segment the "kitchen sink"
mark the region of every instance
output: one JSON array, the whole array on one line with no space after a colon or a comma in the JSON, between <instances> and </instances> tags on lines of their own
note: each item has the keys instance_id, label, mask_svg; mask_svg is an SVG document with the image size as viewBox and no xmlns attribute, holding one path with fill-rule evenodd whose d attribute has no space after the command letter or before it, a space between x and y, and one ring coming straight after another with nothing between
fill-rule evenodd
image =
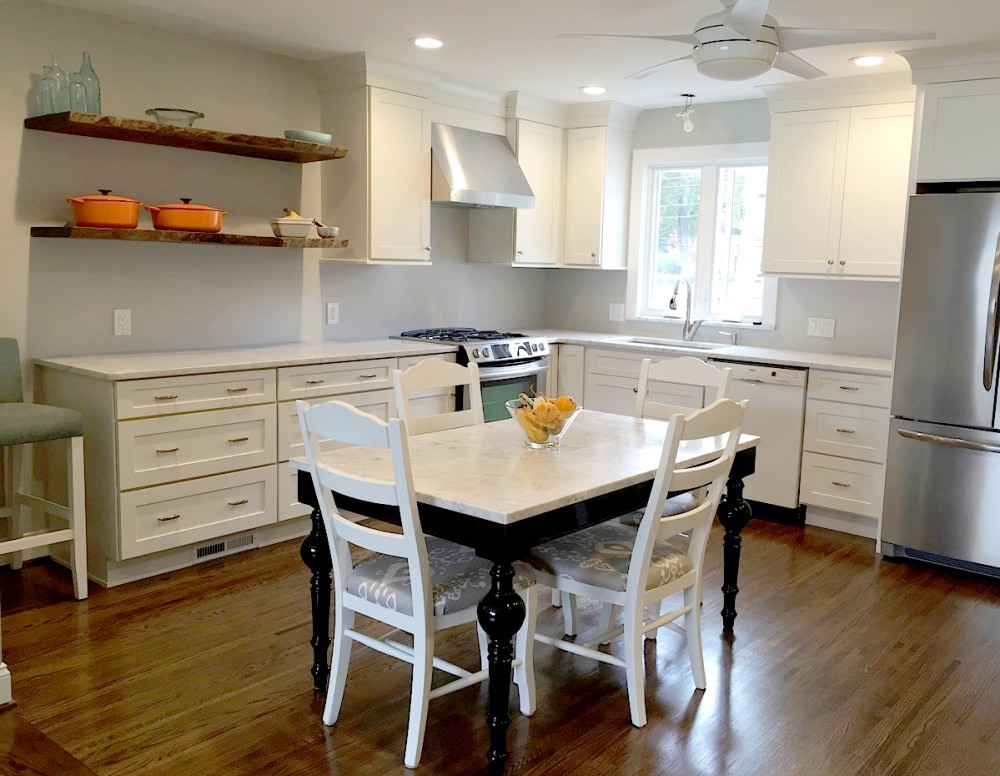
<instances>
[{"instance_id":1,"label":"kitchen sink","mask_svg":"<svg viewBox=\"0 0 1000 776\"><path fill-rule=\"evenodd\" d=\"M652 345L687 350L708 351L726 347L730 347L728 343L698 342L663 338L649 337L631 337L626 339L627 342L638 344Z\"/></svg>"}]
</instances>

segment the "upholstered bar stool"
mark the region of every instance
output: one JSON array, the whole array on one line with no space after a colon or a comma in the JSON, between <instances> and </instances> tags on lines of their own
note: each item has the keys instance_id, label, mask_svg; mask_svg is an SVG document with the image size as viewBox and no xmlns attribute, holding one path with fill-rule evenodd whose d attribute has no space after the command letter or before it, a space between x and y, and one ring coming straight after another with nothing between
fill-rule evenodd
<instances>
[{"instance_id":1,"label":"upholstered bar stool","mask_svg":"<svg viewBox=\"0 0 1000 776\"><path fill-rule=\"evenodd\" d=\"M17 340L0 337L0 445L3 449L4 495L6 503L0 514L9 516L11 525L10 538L0 540L0 555L12 554L11 568L20 568L22 552L30 549L66 542L70 544L70 563L76 599L84 599L88 596L83 444L83 418L79 413L68 409L24 402ZM32 444L59 440L66 441L67 505L61 505L31 493L34 481ZM36 512L60 518L67 525L34 533L35 521L24 523L24 513L34 516ZM32 532L25 534L26 525L31 525Z\"/></svg>"}]
</instances>

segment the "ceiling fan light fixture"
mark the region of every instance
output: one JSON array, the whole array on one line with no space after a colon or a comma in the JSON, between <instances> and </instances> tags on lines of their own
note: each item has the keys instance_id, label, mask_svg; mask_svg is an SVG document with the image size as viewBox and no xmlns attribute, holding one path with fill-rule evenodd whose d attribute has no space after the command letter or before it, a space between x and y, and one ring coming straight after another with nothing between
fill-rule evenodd
<instances>
[{"instance_id":1,"label":"ceiling fan light fixture","mask_svg":"<svg viewBox=\"0 0 1000 776\"><path fill-rule=\"evenodd\" d=\"M851 58L850 61L858 67L874 67L883 64L884 60L884 57L880 55L865 55Z\"/></svg>"},{"instance_id":2,"label":"ceiling fan light fixture","mask_svg":"<svg viewBox=\"0 0 1000 776\"><path fill-rule=\"evenodd\" d=\"M727 81L746 80L759 76L771 69L778 52L778 47L770 42L742 40L729 40L704 43L695 47L693 53L693 58L698 70L701 74L714 79Z\"/></svg>"}]
</instances>

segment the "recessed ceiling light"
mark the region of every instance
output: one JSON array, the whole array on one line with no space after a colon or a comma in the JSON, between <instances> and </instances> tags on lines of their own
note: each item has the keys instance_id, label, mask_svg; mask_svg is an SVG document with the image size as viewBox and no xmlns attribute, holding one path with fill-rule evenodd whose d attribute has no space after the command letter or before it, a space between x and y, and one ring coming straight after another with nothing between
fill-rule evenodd
<instances>
[{"instance_id":1,"label":"recessed ceiling light","mask_svg":"<svg viewBox=\"0 0 1000 776\"><path fill-rule=\"evenodd\" d=\"M594 86L586 86L580 87L580 90L586 94L591 95L603 95L606 91L605 87L593 85Z\"/></svg>"},{"instance_id":2,"label":"recessed ceiling light","mask_svg":"<svg viewBox=\"0 0 1000 776\"><path fill-rule=\"evenodd\" d=\"M443 46L443 42L439 39L431 37L420 37L412 39L415 46L422 48L433 49L439 48Z\"/></svg>"},{"instance_id":3,"label":"recessed ceiling light","mask_svg":"<svg viewBox=\"0 0 1000 776\"><path fill-rule=\"evenodd\" d=\"M851 58L853 59L849 60L857 66L862 67L872 67L880 65L884 62L884 57L877 55L868 55Z\"/></svg>"}]
</instances>

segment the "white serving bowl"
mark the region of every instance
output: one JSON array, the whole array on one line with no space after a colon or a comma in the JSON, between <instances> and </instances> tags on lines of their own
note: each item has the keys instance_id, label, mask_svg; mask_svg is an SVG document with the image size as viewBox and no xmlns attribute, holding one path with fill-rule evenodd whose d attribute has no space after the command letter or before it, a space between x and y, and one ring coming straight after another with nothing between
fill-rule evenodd
<instances>
[{"instance_id":1,"label":"white serving bowl","mask_svg":"<svg viewBox=\"0 0 1000 776\"><path fill-rule=\"evenodd\" d=\"M324 226L320 227L317 227L317 233L322 238L333 238L339 236L339 227L335 226Z\"/></svg>"},{"instance_id":2,"label":"white serving bowl","mask_svg":"<svg viewBox=\"0 0 1000 776\"><path fill-rule=\"evenodd\" d=\"M332 143L333 137L331 134L304 130L284 130L284 136L288 139L324 144L328 145Z\"/></svg>"},{"instance_id":3,"label":"white serving bowl","mask_svg":"<svg viewBox=\"0 0 1000 776\"><path fill-rule=\"evenodd\" d=\"M304 238L309 236L312 225L311 219L299 218L277 218L269 222L276 237Z\"/></svg>"}]
</instances>

